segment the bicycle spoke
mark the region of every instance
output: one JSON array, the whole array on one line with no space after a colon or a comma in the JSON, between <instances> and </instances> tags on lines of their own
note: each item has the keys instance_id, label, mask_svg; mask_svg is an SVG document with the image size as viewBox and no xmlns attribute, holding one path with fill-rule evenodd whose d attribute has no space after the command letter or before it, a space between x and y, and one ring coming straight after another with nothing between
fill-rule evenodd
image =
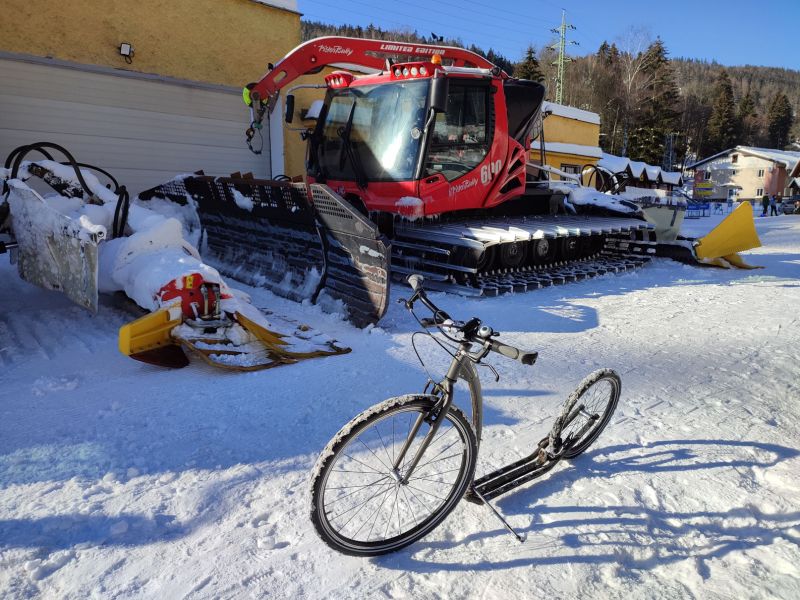
<instances>
[{"instance_id":1,"label":"bicycle spoke","mask_svg":"<svg viewBox=\"0 0 800 600\"><path fill-rule=\"evenodd\" d=\"M383 472L374 469L374 468L360 460L353 457L348 454L344 453L344 456L356 462L369 469L372 469L373 474L383 474Z\"/></svg>"},{"instance_id":2,"label":"bicycle spoke","mask_svg":"<svg viewBox=\"0 0 800 600\"><path fill-rule=\"evenodd\" d=\"M373 481L366 484L342 486L326 487L326 490L345 489L350 488L363 487L367 487L372 485L384 479L388 479L389 477L388 475L384 475L378 479Z\"/></svg>"},{"instance_id":3,"label":"bicycle spoke","mask_svg":"<svg viewBox=\"0 0 800 600\"><path fill-rule=\"evenodd\" d=\"M334 504L344 499L354 495L358 493L363 490L363 487L372 487L372 485L368 486L362 486L358 489L354 491L346 493L342 496L338 497L331 501L325 504L326 508L328 508ZM387 484L381 484L382 487ZM330 489L336 489L334 488L327 488Z\"/></svg>"},{"instance_id":4,"label":"bicycle spoke","mask_svg":"<svg viewBox=\"0 0 800 600\"><path fill-rule=\"evenodd\" d=\"M409 482L408 487L414 489L418 491L434 497L442 501L446 501L446 498L443 498L426 490L412 486Z\"/></svg>"},{"instance_id":5,"label":"bicycle spoke","mask_svg":"<svg viewBox=\"0 0 800 600\"><path fill-rule=\"evenodd\" d=\"M381 503L378 508L375 512L375 518L366 537L367 542L371 538L373 529L377 523L377 520L380 513L380 509L382 509L384 504L385 504L386 500L389 496L390 489L385 492L384 497Z\"/></svg>"},{"instance_id":6,"label":"bicycle spoke","mask_svg":"<svg viewBox=\"0 0 800 600\"><path fill-rule=\"evenodd\" d=\"M374 514L377 521L377 516L385 501L388 496L388 493L392 490L390 488L384 492L384 497L380 505L376 509ZM371 514L362 524L359 528L353 535L353 537L356 537L363 527L373 518ZM369 539L369 535L371 535L372 528L371 526L367 539ZM373 525L374 528L374 522Z\"/></svg>"},{"instance_id":7,"label":"bicycle spoke","mask_svg":"<svg viewBox=\"0 0 800 600\"><path fill-rule=\"evenodd\" d=\"M332 521L340 518L344 515L348 513L357 508L359 509L356 514L373 499L385 491L383 488L386 486L390 487L394 485L394 481L386 484L380 485L381 489L373 495L360 505L354 506L332 517ZM342 525L342 530L350 522L355 515L353 515L349 520Z\"/></svg>"},{"instance_id":8,"label":"bicycle spoke","mask_svg":"<svg viewBox=\"0 0 800 600\"><path fill-rule=\"evenodd\" d=\"M380 432L375 425L373 425L373 429L375 429L376 433L377 433L388 459L390 467L389 466L390 471L392 469L393 461L391 457L380 433Z\"/></svg>"},{"instance_id":9,"label":"bicycle spoke","mask_svg":"<svg viewBox=\"0 0 800 600\"><path fill-rule=\"evenodd\" d=\"M376 455L374 451L369 448L364 442L364 441L359 438L359 442L382 464L388 471L391 471L392 469L383 463L383 461Z\"/></svg>"},{"instance_id":10,"label":"bicycle spoke","mask_svg":"<svg viewBox=\"0 0 800 600\"><path fill-rule=\"evenodd\" d=\"M384 539L386 539L388 534L389 528L392 521L392 517L394 513L394 509L396 506L397 502L398 488L395 488L395 497L394 502L392 505L392 510L390 513L384 533Z\"/></svg>"},{"instance_id":11,"label":"bicycle spoke","mask_svg":"<svg viewBox=\"0 0 800 600\"><path fill-rule=\"evenodd\" d=\"M431 464L459 456L463 454L460 452L458 453L439 458L434 457L434 458L421 465L418 465L417 469L421 469ZM455 444L451 444L446 450L453 446ZM435 455L438 456L440 455Z\"/></svg>"},{"instance_id":12,"label":"bicycle spoke","mask_svg":"<svg viewBox=\"0 0 800 600\"><path fill-rule=\"evenodd\" d=\"M406 501L406 505L407 505L414 521L416 527L419 524L417 520L416 515L408 499L408 495L406 491L406 486L401 486L402 491Z\"/></svg>"}]
</instances>

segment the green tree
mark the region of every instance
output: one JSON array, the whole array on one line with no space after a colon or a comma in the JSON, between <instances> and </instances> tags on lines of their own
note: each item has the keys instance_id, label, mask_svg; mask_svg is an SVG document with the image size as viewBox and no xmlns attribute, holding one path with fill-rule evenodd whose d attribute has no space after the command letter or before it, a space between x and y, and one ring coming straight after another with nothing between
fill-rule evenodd
<instances>
[{"instance_id":1,"label":"green tree","mask_svg":"<svg viewBox=\"0 0 800 600\"><path fill-rule=\"evenodd\" d=\"M712 155L734 146L736 142L737 125L735 107L732 87L730 79L725 70L722 70L717 79L714 91L714 97L711 116L709 120L707 129L706 144L702 154Z\"/></svg>"},{"instance_id":2,"label":"green tree","mask_svg":"<svg viewBox=\"0 0 800 600\"><path fill-rule=\"evenodd\" d=\"M657 165L663 162L665 151L665 142L670 135L678 130L679 122L679 93L668 57L668 53L662 41L658 39L645 50L643 75L644 97L633 116L628 151L628 155L633 159Z\"/></svg>"},{"instance_id":3,"label":"green tree","mask_svg":"<svg viewBox=\"0 0 800 600\"><path fill-rule=\"evenodd\" d=\"M767 130L770 147L781 149L785 148L788 144L790 140L790 133L793 122L792 108L787 96L783 92L779 92L775 96L769 107L767 115Z\"/></svg>"},{"instance_id":4,"label":"green tree","mask_svg":"<svg viewBox=\"0 0 800 600\"><path fill-rule=\"evenodd\" d=\"M516 65L513 73L515 77L538 82L544 81L545 77L541 69L537 58L535 49L532 45L528 45L524 59Z\"/></svg>"},{"instance_id":5,"label":"green tree","mask_svg":"<svg viewBox=\"0 0 800 600\"><path fill-rule=\"evenodd\" d=\"M742 144L751 145L755 144L755 137L758 131L758 123L755 110L756 105L752 96L749 92L740 100L737 113L737 141Z\"/></svg>"}]
</instances>

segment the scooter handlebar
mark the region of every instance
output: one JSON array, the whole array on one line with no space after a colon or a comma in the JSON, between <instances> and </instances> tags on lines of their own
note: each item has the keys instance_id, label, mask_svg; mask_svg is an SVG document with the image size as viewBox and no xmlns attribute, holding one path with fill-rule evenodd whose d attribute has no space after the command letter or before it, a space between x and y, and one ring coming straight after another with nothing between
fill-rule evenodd
<instances>
[{"instance_id":1,"label":"scooter handlebar","mask_svg":"<svg viewBox=\"0 0 800 600\"><path fill-rule=\"evenodd\" d=\"M495 340L491 340L490 343L491 350L511 359L516 360L525 365L533 365L536 361L538 357L538 352L527 352Z\"/></svg>"}]
</instances>

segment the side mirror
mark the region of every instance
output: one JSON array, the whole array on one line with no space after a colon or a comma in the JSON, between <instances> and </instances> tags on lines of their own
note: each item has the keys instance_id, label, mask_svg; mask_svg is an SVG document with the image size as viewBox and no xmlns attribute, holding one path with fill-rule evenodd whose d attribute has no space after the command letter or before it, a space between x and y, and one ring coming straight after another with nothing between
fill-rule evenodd
<instances>
[{"instance_id":1,"label":"side mirror","mask_svg":"<svg viewBox=\"0 0 800 600\"><path fill-rule=\"evenodd\" d=\"M293 94L288 94L286 97L285 122L291 124L293 121L294 110L295 104L295 98Z\"/></svg>"},{"instance_id":2,"label":"side mirror","mask_svg":"<svg viewBox=\"0 0 800 600\"><path fill-rule=\"evenodd\" d=\"M432 79L430 97L430 105L433 110L440 113L446 111L449 86L449 78L442 76L437 76Z\"/></svg>"}]
</instances>

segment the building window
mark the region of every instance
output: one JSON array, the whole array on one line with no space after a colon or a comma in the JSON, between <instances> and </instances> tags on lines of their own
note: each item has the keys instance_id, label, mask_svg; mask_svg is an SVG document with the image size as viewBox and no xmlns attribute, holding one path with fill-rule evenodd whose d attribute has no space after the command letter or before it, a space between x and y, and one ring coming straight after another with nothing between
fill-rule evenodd
<instances>
[{"instance_id":1,"label":"building window","mask_svg":"<svg viewBox=\"0 0 800 600\"><path fill-rule=\"evenodd\" d=\"M763 169L758 169L757 176L758 178L764 177L765 173L765 170Z\"/></svg>"},{"instance_id":2,"label":"building window","mask_svg":"<svg viewBox=\"0 0 800 600\"><path fill-rule=\"evenodd\" d=\"M736 162L737 164L738 157L737 153L731 156L731 162L735 164Z\"/></svg>"},{"instance_id":3,"label":"building window","mask_svg":"<svg viewBox=\"0 0 800 600\"><path fill-rule=\"evenodd\" d=\"M763 196L764 190L763 188L758 188L756 191L756 197L759 197Z\"/></svg>"},{"instance_id":4,"label":"building window","mask_svg":"<svg viewBox=\"0 0 800 600\"><path fill-rule=\"evenodd\" d=\"M706 181L711 180L711 173L709 170L705 170L703 174L703 179Z\"/></svg>"},{"instance_id":5,"label":"building window","mask_svg":"<svg viewBox=\"0 0 800 600\"><path fill-rule=\"evenodd\" d=\"M732 170L731 173L731 177L735 177L737 175L737 171L736 170Z\"/></svg>"},{"instance_id":6,"label":"building window","mask_svg":"<svg viewBox=\"0 0 800 600\"><path fill-rule=\"evenodd\" d=\"M576 175L580 174L581 170L580 165L566 164L562 163L559 169L567 173Z\"/></svg>"}]
</instances>

